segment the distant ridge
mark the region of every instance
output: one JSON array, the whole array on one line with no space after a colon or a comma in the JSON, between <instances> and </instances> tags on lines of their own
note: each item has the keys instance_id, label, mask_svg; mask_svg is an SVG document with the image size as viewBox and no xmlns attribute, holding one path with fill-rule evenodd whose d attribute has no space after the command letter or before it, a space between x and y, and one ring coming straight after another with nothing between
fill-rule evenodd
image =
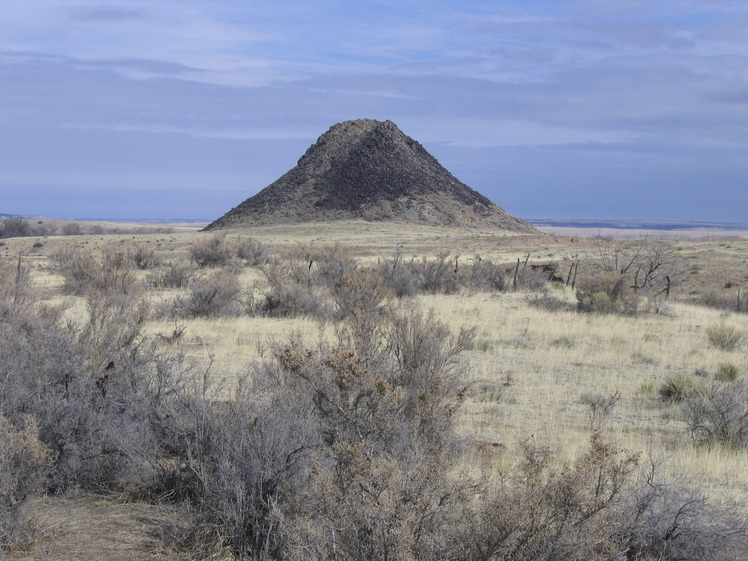
<instances>
[{"instance_id":1,"label":"distant ridge","mask_svg":"<svg viewBox=\"0 0 748 561\"><path fill-rule=\"evenodd\" d=\"M403 133L393 122L368 119L360 119L335 124L311 146L292 169L254 196L249 198L207 226L206 230L236 228L245 226L361 219L371 221L388 221L463 227L486 227L525 233L540 233L524 221L509 214L490 200L458 180L418 143Z\"/></svg>"},{"instance_id":2,"label":"distant ridge","mask_svg":"<svg viewBox=\"0 0 748 561\"><path fill-rule=\"evenodd\" d=\"M630 230L707 230L730 231L748 231L748 224L744 223L705 222L689 221L671 221L637 220L595 219L527 219L527 222L536 227L543 227L596 228Z\"/></svg>"}]
</instances>

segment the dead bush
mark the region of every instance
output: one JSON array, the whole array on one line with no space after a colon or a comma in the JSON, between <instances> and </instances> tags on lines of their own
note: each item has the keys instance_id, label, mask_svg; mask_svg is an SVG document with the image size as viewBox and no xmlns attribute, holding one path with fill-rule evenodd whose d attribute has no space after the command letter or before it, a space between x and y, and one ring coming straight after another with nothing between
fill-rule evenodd
<instances>
[{"instance_id":1,"label":"dead bush","mask_svg":"<svg viewBox=\"0 0 748 561\"><path fill-rule=\"evenodd\" d=\"M480 291L502 291L506 289L507 285L507 272L506 267L492 262L493 261L476 256L467 264L461 266L459 270L461 284L473 290Z\"/></svg>"},{"instance_id":2,"label":"dead bush","mask_svg":"<svg viewBox=\"0 0 748 561\"><path fill-rule=\"evenodd\" d=\"M604 314L609 313L615 313L633 315L637 313L639 305L639 298L632 286L632 279L622 274L614 272L601 272L577 279L576 291L577 299L577 309L583 312Z\"/></svg>"},{"instance_id":3,"label":"dead bush","mask_svg":"<svg viewBox=\"0 0 748 561\"><path fill-rule=\"evenodd\" d=\"M246 239L240 238L233 242L232 247L236 256L240 259L244 261L247 266L254 267L268 263L271 258L269 248L264 244L251 238Z\"/></svg>"},{"instance_id":4,"label":"dead bush","mask_svg":"<svg viewBox=\"0 0 748 561\"><path fill-rule=\"evenodd\" d=\"M542 291L529 296L526 301L532 307L551 312L556 312L569 311L574 309L573 305L567 301L547 291Z\"/></svg>"},{"instance_id":5,"label":"dead bush","mask_svg":"<svg viewBox=\"0 0 748 561\"><path fill-rule=\"evenodd\" d=\"M32 294L31 290L32 286L29 266L28 268L23 262L20 254L17 259L12 261L0 260L0 302L11 308L15 308L26 304L31 300Z\"/></svg>"},{"instance_id":6,"label":"dead bush","mask_svg":"<svg viewBox=\"0 0 748 561\"><path fill-rule=\"evenodd\" d=\"M20 427L13 426L7 418L0 414L0 557L4 551L25 545L29 538L29 529L25 523L24 510L28 500L43 493L46 479L52 464L52 459L49 449L39 440L37 423L31 418L25 418Z\"/></svg>"},{"instance_id":7,"label":"dead bush","mask_svg":"<svg viewBox=\"0 0 748 561\"><path fill-rule=\"evenodd\" d=\"M63 290L69 294L82 295L88 292L96 292L104 294L114 293L123 294L142 292L143 287L131 269L125 254L116 252L107 252L99 259L79 249L60 251L51 256L57 270L64 278Z\"/></svg>"},{"instance_id":8,"label":"dead bush","mask_svg":"<svg viewBox=\"0 0 748 561\"><path fill-rule=\"evenodd\" d=\"M233 255L233 251L226 241L225 235L215 233L208 238L195 242L190 249L190 258L199 268L210 267L219 267L227 265L231 260Z\"/></svg>"},{"instance_id":9,"label":"dead bush","mask_svg":"<svg viewBox=\"0 0 748 561\"><path fill-rule=\"evenodd\" d=\"M432 260L424 258L419 262L414 261L412 265L417 277L419 290L428 293L433 293L452 294L458 292L460 285L458 274L458 264L459 256L452 256L447 252L441 252Z\"/></svg>"},{"instance_id":10,"label":"dead bush","mask_svg":"<svg viewBox=\"0 0 748 561\"><path fill-rule=\"evenodd\" d=\"M90 291L87 295L89 316L79 323L59 324L59 315L36 308L0 317L0 336L4 342L0 349L0 412L18 427L27 418L33 418L38 424L40 439L53 451L54 463L47 485L51 491L60 492L72 486L91 488L138 489L149 480L162 453L162 442L154 425L183 372L180 355L175 352L164 353L142 337L141 329L148 307L132 294L105 294Z\"/></svg>"},{"instance_id":11,"label":"dead bush","mask_svg":"<svg viewBox=\"0 0 748 561\"><path fill-rule=\"evenodd\" d=\"M0 220L0 238L5 238L24 237L33 235L31 229L30 223L25 219L21 217L12 217L10 218L4 218Z\"/></svg>"},{"instance_id":12,"label":"dead bush","mask_svg":"<svg viewBox=\"0 0 748 561\"><path fill-rule=\"evenodd\" d=\"M733 311L740 313L744 313L748 312L748 304L746 301L745 291L739 289L735 291L731 289L711 290L698 296L697 302L705 306L718 309Z\"/></svg>"},{"instance_id":13,"label":"dead bush","mask_svg":"<svg viewBox=\"0 0 748 561\"><path fill-rule=\"evenodd\" d=\"M633 240L617 240L608 242L601 240L597 241L598 259L592 264L596 269L609 273L615 273L630 277L631 286L636 290L654 294L669 291L679 272L680 267L675 257L675 246L672 242L664 240L642 239Z\"/></svg>"},{"instance_id":14,"label":"dead bush","mask_svg":"<svg viewBox=\"0 0 748 561\"><path fill-rule=\"evenodd\" d=\"M192 263L181 261L168 261L158 269L149 274L148 279L149 284L155 288L186 288L192 279L196 271L195 267Z\"/></svg>"},{"instance_id":15,"label":"dead bush","mask_svg":"<svg viewBox=\"0 0 748 561\"><path fill-rule=\"evenodd\" d=\"M143 270L153 269L160 264L160 260L153 250L140 245L139 245L128 252L127 256L130 263L138 269Z\"/></svg>"},{"instance_id":16,"label":"dead bush","mask_svg":"<svg viewBox=\"0 0 748 561\"><path fill-rule=\"evenodd\" d=\"M708 444L722 443L734 447L743 447L748 446L748 387L743 380L729 381L714 380L710 383L689 394L683 402L688 425L694 439L700 442Z\"/></svg>"},{"instance_id":17,"label":"dead bush","mask_svg":"<svg viewBox=\"0 0 748 561\"><path fill-rule=\"evenodd\" d=\"M547 453L535 454L535 447L527 447L527 460L513 476L488 487L479 505L479 514L470 520L470 531L463 528L464 550L454 559L475 560L510 559L521 561L581 559L596 561L627 559L669 561L688 559L728 560L744 554L747 548L745 523L729 509L712 507L700 496L688 490L660 482L655 463L646 469L638 468L639 458L613 446L594 433L588 451L572 464L559 467Z\"/></svg>"},{"instance_id":18,"label":"dead bush","mask_svg":"<svg viewBox=\"0 0 748 561\"><path fill-rule=\"evenodd\" d=\"M62 236L75 236L83 234L83 230L80 224L76 222L68 222L62 225L61 232Z\"/></svg>"},{"instance_id":19,"label":"dead bush","mask_svg":"<svg viewBox=\"0 0 748 561\"><path fill-rule=\"evenodd\" d=\"M336 311L337 319L345 319L354 314L372 315L376 316L380 315L390 293L384 281L377 271L367 268L356 268L350 270L335 284L331 287L332 297Z\"/></svg>"},{"instance_id":20,"label":"dead bush","mask_svg":"<svg viewBox=\"0 0 748 561\"><path fill-rule=\"evenodd\" d=\"M264 300L259 303L259 312L270 316L283 317L306 315L323 318L331 316L331 305L324 297L322 289L314 282L311 273L304 279L304 273L300 273L298 263L273 260L272 262L261 268L268 285L263 294Z\"/></svg>"},{"instance_id":21,"label":"dead bush","mask_svg":"<svg viewBox=\"0 0 748 561\"><path fill-rule=\"evenodd\" d=\"M190 286L188 295L184 297L178 297L174 304L175 313L180 316L193 317L215 317L240 315L244 310L241 301L241 287L237 275L228 271L217 271L206 277L194 280Z\"/></svg>"},{"instance_id":22,"label":"dead bush","mask_svg":"<svg viewBox=\"0 0 748 561\"><path fill-rule=\"evenodd\" d=\"M216 398L209 383L182 396L183 409L164 424L169 440L174 443L173 451L186 468L183 476L171 482L174 499L189 500L193 506L197 523L184 529L181 539L193 552L196 544L217 543L232 550L238 559L279 559L284 557L283 541L284 507L295 504L306 477L308 455L319 443L310 403L273 374L274 369L269 367L253 371L251 387L240 383L226 400Z\"/></svg>"},{"instance_id":23,"label":"dead bush","mask_svg":"<svg viewBox=\"0 0 748 561\"><path fill-rule=\"evenodd\" d=\"M399 247L393 258L379 260L378 264L376 269L385 283L397 298L401 298L415 296L418 292L417 281L415 273L413 269L413 262L403 262L402 251Z\"/></svg>"},{"instance_id":24,"label":"dead bush","mask_svg":"<svg viewBox=\"0 0 748 561\"><path fill-rule=\"evenodd\" d=\"M637 240L610 241L598 240L598 258L592 261L592 272L582 277L577 283L578 309L583 312L634 314L640 311L642 301L646 301L653 311L660 313L665 309L666 302L676 284L682 268L675 256L675 248L672 243L664 240L641 239Z\"/></svg>"},{"instance_id":25,"label":"dead bush","mask_svg":"<svg viewBox=\"0 0 748 561\"><path fill-rule=\"evenodd\" d=\"M394 314L383 331L384 342L372 341L368 348L359 345L308 350L296 344L284 346L278 355L283 374L311 401L322 443L309 457L309 478L296 503L289 509L283 534L289 559L365 559L404 558L427 559L443 553L442 528L458 514L454 504L461 483L447 476L448 467L455 459L451 445L453 416L462 396L457 387L456 356L467 343L469 333L453 339L448 329L430 316Z\"/></svg>"}]
</instances>

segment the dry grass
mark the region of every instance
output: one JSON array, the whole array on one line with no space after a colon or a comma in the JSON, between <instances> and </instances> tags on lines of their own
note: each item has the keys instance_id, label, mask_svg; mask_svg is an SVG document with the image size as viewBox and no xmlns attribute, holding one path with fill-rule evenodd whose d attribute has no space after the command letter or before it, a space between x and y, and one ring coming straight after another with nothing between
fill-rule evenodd
<instances>
[{"instance_id":1,"label":"dry grass","mask_svg":"<svg viewBox=\"0 0 748 561\"><path fill-rule=\"evenodd\" d=\"M733 363L743 372L748 372L748 356L740 351L725 353L710 346L704 328L725 318L722 312L685 304L673 304L669 315L619 316L550 312L528 307L521 292L492 295L429 296L420 298L422 306L432 309L451 326L478 325L476 348L469 355L473 388L462 411L461 430L485 442L501 442L503 450L515 450L518 443L531 439L550 448L561 458L573 459L583 446L590 429L589 407L581 402L581 395L590 392L611 395L618 391L621 397L605 426L606 432L627 449L669 457L667 464L672 473L692 478L704 492L725 500L735 496L748 501L748 472L744 471L745 451L734 452L716 447L709 449L693 446L684 422L677 418L672 406L659 402L655 389L669 376L694 373L698 368L716 372L721 361ZM727 321L744 330L748 329L748 318L732 314Z\"/></svg>"},{"instance_id":2,"label":"dry grass","mask_svg":"<svg viewBox=\"0 0 748 561\"><path fill-rule=\"evenodd\" d=\"M574 459L589 442L589 407L580 400L583 394L621 395L603 429L621 446L666 460L669 473L689 480L714 499L748 507L747 451L694 445L674 406L659 401L656 389L670 376L694 374L698 369L715 372L723 362L734 365L748 377L748 358L745 347L723 352L708 343L707 328L723 323L748 334L748 314L727 313L690 304L703 291L748 292L748 239L740 239L701 241L690 239L674 242L685 271L665 314L634 317L553 312L528 306L526 293L468 294L418 297L414 305L431 310L454 330L477 325L477 339L465 358L470 364L469 389L458 427L467 440L486 444L471 457L498 472L515 461L522 441L532 440L562 459ZM330 225L306 225L267 227L230 233L228 237L251 236L276 252L302 244L324 245L338 241L351 247L358 258L369 261L391 256L401 246L405 258L431 256L443 250L466 259L479 255L512 265L520 260L567 263L596 255L596 241L581 237L520 236L487 231L465 231L374 223L347 222ZM39 544L25 558L89 558L136 559L155 543L147 539L149 513L84 499L46 499L40 508L46 546ZM146 334L166 338L177 328L185 328L180 340L187 355L229 382L248 370L249 363L260 358L269 345L297 333L311 343L330 333L312 320L240 316L216 319L154 320L147 325ZM48 256L62 249L76 247L95 253L143 246L168 259L187 258L191 244L207 235L189 227L168 233L6 239L0 250L1 259L17 259L20 251L42 299L54 304L68 303L68 317L74 319L86 312L81 298L61 295L62 279L50 270ZM110 537L110 545L131 543L115 527L129 519L132 546L107 545L105 539L88 545L93 534ZM243 270L239 281L247 288L263 281L256 270ZM178 291L150 291L153 304L171 299ZM574 302L570 289L558 289L556 296Z\"/></svg>"},{"instance_id":3,"label":"dry grass","mask_svg":"<svg viewBox=\"0 0 748 561\"><path fill-rule=\"evenodd\" d=\"M185 516L176 508L160 507L139 503L125 503L109 497L71 495L64 497L48 497L34 502L30 507L30 515L34 517L37 528L36 541L25 551L13 551L6 554L6 559L16 561L28 561L40 559L59 560L94 561L105 559L109 561L131 561L161 559L165 561L180 561L188 558L170 549L168 536L163 536L163 528L176 524L180 516Z\"/></svg>"}]
</instances>

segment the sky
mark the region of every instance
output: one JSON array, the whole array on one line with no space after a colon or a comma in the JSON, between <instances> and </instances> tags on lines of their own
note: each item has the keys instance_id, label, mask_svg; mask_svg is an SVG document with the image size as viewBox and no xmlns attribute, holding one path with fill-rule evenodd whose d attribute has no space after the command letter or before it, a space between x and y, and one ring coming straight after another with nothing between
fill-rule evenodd
<instances>
[{"instance_id":1,"label":"sky","mask_svg":"<svg viewBox=\"0 0 748 561\"><path fill-rule=\"evenodd\" d=\"M213 220L259 191L294 166L305 150L335 123L356 118L390 119L417 141L458 178L521 218L598 218L748 222L748 3L744 0L448 0L8 0L0 4L0 213L75 218Z\"/></svg>"}]
</instances>

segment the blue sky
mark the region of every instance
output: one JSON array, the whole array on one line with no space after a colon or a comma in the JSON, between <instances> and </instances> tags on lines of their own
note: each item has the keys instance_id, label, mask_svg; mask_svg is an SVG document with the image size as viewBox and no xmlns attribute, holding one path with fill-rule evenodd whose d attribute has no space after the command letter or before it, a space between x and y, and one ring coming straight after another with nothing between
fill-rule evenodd
<instances>
[{"instance_id":1,"label":"blue sky","mask_svg":"<svg viewBox=\"0 0 748 561\"><path fill-rule=\"evenodd\" d=\"M308 146L336 122L363 117L391 120L426 147L454 175L517 216L528 218L602 218L748 222L748 2L721 0L420 1L264 0L27 0L0 4L0 212L82 218L215 219L292 168Z\"/></svg>"}]
</instances>

